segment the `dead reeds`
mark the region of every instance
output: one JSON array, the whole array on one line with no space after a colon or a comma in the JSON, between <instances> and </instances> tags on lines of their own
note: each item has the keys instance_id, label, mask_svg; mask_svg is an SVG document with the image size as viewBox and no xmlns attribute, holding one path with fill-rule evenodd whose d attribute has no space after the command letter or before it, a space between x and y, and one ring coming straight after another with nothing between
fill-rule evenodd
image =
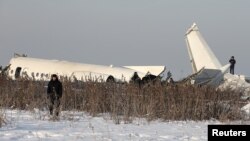
<instances>
[{"instance_id":1,"label":"dead reeds","mask_svg":"<svg viewBox=\"0 0 250 141\"><path fill-rule=\"evenodd\" d=\"M88 112L91 116L97 116L104 113L109 114L112 119L117 123L124 121L130 122L135 118L145 118L149 121L158 119L167 120L207 120L211 119L226 120L238 120L242 118L240 107L242 106L240 103L240 93L231 90L221 91L214 88L205 86L201 87L184 84L168 84L164 82L155 82L140 86L136 84L120 83L78 82L71 82L66 79L62 80L63 86L63 96L61 100L61 106L62 110L75 110ZM47 82L41 81L35 81L27 79L11 80L6 77L1 76L0 81L0 107L26 110L30 110L36 108L43 110L47 107L46 101L46 90Z\"/></svg>"}]
</instances>

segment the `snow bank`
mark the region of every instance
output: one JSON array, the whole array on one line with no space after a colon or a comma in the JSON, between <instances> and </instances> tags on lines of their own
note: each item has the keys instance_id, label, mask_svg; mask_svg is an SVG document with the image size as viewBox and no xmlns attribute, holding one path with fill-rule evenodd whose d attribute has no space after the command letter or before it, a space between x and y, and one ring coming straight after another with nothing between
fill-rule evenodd
<instances>
[{"instance_id":1,"label":"snow bank","mask_svg":"<svg viewBox=\"0 0 250 141\"><path fill-rule=\"evenodd\" d=\"M219 87L220 88L224 89L229 88L233 90L241 91L243 94L243 98L246 99L250 97L250 83L248 83L239 76L238 75L226 74L224 76L224 80Z\"/></svg>"},{"instance_id":2,"label":"snow bank","mask_svg":"<svg viewBox=\"0 0 250 141\"><path fill-rule=\"evenodd\" d=\"M227 89L230 88L230 89L242 92L243 96L241 98L244 100L250 99L250 83L248 83L239 76L237 75L233 75L228 73L224 75L224 80L219 87L219 88L223 89ZM240 109L248 115L250 115L250 103L248 100L248 104L247 104L243 107Z\"/></svg>"}]
</instances>

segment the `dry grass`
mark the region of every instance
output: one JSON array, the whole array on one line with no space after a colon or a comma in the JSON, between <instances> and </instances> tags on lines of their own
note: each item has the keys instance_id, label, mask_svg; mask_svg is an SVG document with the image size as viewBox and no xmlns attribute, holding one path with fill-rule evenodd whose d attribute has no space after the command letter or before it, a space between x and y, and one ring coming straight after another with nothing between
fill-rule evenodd
<instances>
[{"instance_id":1,"label":"dry grass","mask_svg":"<svg viewBox=\"0 0 250 141\"><path fill-rule=\"evenodd\" d=\"M6 118L4 113L1 109L1 106L0 109L0 128L4 125L8 124L6 122Z\"/></svg>"},{"instance_id":2,"label":"dry grass","mask_svg":"<svg viewBox=\"0 0 250 141\"><path fill-rule=\"evenodd\" d=\"M6 124L4 116L1 112L0 115L0 127L1 127L5 124Z\"/></svg>"},{"instance_id":3,"label":"dry grass","mask_svg":"<svg viewBox=\"0 0 250 141\"><path fill-rule=\"evenodd\" d=\"M78 82L72 83L66 79L63 80L64 94L61 102L62 110L75 110L89 112L93 117L103 113L108 113L115 122L118 123L122 120L128 122L132 121L134 117L145 118L149 120L161 119L166 120L207 120L211 118L221 120L238 120L242 119L240 99L240 93L228 90L229 91L222 91L209 87L200 87L184 84L178 84L172 85L159 81L138 87L136 84L118 83L108 83L86 82ZM0 107L28 110L36 108L43 109L46 107L46 88L47 82L42 81L38 82L26 79L23 79L15 81L9 80L8 78L1 76L0 81Z\"/></svg>"}]
</instances>

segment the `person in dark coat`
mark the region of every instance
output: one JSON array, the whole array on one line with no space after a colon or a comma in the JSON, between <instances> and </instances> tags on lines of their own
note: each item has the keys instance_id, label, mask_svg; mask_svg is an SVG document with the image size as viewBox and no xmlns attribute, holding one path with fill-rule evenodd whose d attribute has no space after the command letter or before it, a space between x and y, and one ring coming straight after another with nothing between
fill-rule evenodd
<instances>
[{"instance_id":1,"label":"person in dark coat","mask_svg":"<svg viewBox=\"0 0 250 141\"><path fill-rule=\"evenodd\" d=\"M236 62L236 59L235 61L234 57L233 55L229 61L231 65L230 66L230 73L233 74L234 74L234 70Z\"/></svg>"},{"instance_id":2,"label":"person in dark coat","mask_svg":"<svg viewBox=\"0 0 250 141\"><path fill-rule=\"evenodd\" d=\"M141 79L136 71L135 73L134 71L134 74L131 79L131 82L134 83L140 84Z\"/></svg>"},{"instance_id":3,"label":"person in dark coat","mask_svg":"<svg viewBox=\"0 0 250 141\"><path fill-rule=\"evenodd\" d=\"M47 90L47 94L49 101L49 107L50 115L54 115L58 116L59 114L60 100L62 96L62 83L58 80L58 76L55 74L54 73L51 77L51 79L49 83L48 84ZM54 107L55 109L55 113L53 113Z\"/></svg>"}]
</instances>

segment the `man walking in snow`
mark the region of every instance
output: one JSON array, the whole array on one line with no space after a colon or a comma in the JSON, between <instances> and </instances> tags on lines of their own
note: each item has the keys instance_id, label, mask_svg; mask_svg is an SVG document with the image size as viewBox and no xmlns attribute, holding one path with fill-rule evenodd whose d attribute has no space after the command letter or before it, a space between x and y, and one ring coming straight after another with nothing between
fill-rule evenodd
<instances>
[{"instance_id":1,"label":"man walking in snow","mask_svg":"<svg viewBox=\"0 0 250 141\"><path fill-rule=\"evenodd\" d=\"M62 96L62 83L58 80L58 76L55 74L54 73L51 77L51 79L49 83L48 84L47 90L47 94L49 101L49 107L50 115L60 116L59 115L60 100ZM55 109L55 113L54 111Z\"/></svg>"}]
</instances>

